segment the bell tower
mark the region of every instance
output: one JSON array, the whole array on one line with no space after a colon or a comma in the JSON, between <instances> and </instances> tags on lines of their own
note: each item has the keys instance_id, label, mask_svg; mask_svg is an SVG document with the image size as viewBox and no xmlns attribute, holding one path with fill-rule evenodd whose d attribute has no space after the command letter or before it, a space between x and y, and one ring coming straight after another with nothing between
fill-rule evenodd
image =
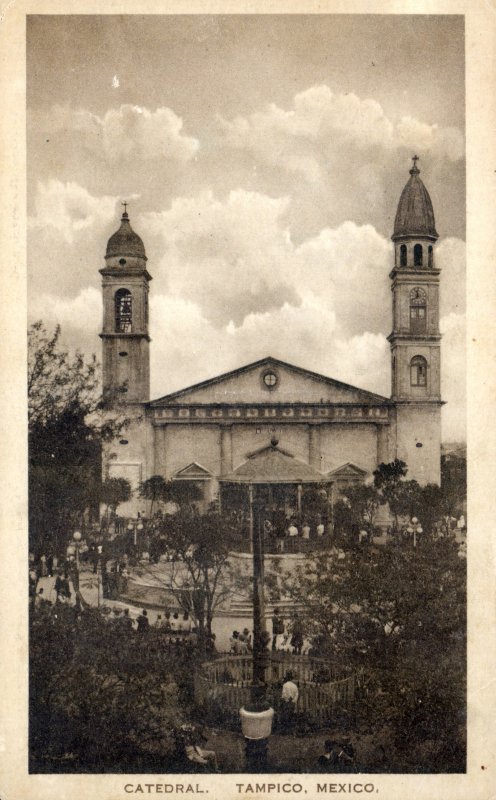
<instances>
[{"instance_id":1,"label":"bell tower","mask_svg":"<svg viewBox=\"0 0 496 800\"><path fill-rule=\"evenodd\" d=\"M419 176L418 156L414 156L409 179L404 188L399 201L392 238L394 245L394 266L390 274L392 294L392 331L388 338L391 349L391 375L392 383L391 398L396 406L397 432L397 457L405 461L409 468L408 476L424 484L428 482L440 483L440 409L441 405L440 372L439 287L440 272L435 266L435 248L438 235L435 226L433 206L428 192Z\"/></svg>"},{"instance_id":2,"label":"bell tower","mask_svg":"<svg viewBox=\"0 0 496 800\"><path fill-rule=\"evenodd\" d=\"M105 258L106 264L101 270L103 297L103 327L101 332L103 357L103 385L104 395L111 399L116 399L127 404L137 404L149 401L150 384L148 316L148 295L151 276L147 270L147 259L143 242L131 227L127 210L127 204L123 203L124 208L119 229L108 240Z\"/></svg>"}]
</instances>

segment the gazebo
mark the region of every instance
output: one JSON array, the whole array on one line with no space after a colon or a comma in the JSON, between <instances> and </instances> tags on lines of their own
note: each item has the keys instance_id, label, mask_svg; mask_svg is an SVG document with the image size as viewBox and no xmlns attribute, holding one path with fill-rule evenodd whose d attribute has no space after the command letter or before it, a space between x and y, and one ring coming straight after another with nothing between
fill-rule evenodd
<instances>
[{"instance_id":1,"label":"gazebo","mask_svg":"<svg viewBox=\"0 0 496 800\"><path fill-rule=\"evenodd\" d=\"M329 483L325 476L309 464L297 458L279 446L277 438L273 438L270 444L248 455L247 460L230 473L220 478L221 488L220 497L221 505L224 505L224 499L230 487L242 487L246 489L245 500L249 516L250 542L252 539L256 513L265 515L264 522L269 522L273 525L275 516L283 520L302 513L302 498L304 489L312 486L316 488Z\"/></svg>"}]
</instances>

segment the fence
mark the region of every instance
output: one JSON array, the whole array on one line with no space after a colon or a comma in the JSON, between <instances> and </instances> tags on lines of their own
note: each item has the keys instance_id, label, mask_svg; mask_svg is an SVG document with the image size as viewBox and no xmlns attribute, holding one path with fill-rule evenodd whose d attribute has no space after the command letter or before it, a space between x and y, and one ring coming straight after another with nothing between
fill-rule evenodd
<instances>
[{"instance_id":1,"label":"fence","mask_svg":"<svg viewBox=\"0 0 496 800\"><path fill-rule=\"evenodd\" d=\"M290 654L279 653L268 655L268 663L265 676L269 695L273 694L277 700L280 695L280 690L285 674L291 671L299 689L297 711L315 720L326 721L338 710L350 710L354 703L355 691L355 678L350 672L325 660L308 656L297 656ZM210 662L204 663L195 676L195 701L202 706L216 706L226 717L237 718L240 708L248 703L250 699L252 672L252 656L227 655Z\"/></svg>"}]
</instances>

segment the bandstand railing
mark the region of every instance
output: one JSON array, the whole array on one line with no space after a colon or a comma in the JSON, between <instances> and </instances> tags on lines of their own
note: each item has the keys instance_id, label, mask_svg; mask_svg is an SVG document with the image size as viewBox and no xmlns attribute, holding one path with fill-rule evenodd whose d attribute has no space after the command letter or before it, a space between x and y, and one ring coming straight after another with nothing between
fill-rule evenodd
<instances>
[{"instance_id":1,"label":"bandstand railing","mask_svg":"<svg viewBox=\"0 0 496 800\"><path fill-rule=\"evenodd\" d=\"M277 704L285 674L291 672L299 690L297 711L323 722L329 719L336 710L349 710L353 706L355 694L355 676L348 671L324 659L281 653L273 653L269 655L265 678L268 686L268 693ZM213 661L204 663L195 675L195 702L202 706L216 705L227 718L236 718L240 708L250 702L250 689L252 677L252 656L224 655Z\"/></svg>"},{"instance_id":2,"label":"bandstand railing","mask_svg":"<svg viewBox=\"0 0 496 800\"><path fill-rule=\"evenodd\" d=\"M317 538L306 539L299 537L286 537L279 539L272 537L266 537L264 541L264 552L271 555L282 554L309 553L321 552L329 549L332 545L329 535ZM232 548L233 551L243 553L249 553L251 549L251 543L249 539L240 538Z\"/></svg>"}]
</instances>

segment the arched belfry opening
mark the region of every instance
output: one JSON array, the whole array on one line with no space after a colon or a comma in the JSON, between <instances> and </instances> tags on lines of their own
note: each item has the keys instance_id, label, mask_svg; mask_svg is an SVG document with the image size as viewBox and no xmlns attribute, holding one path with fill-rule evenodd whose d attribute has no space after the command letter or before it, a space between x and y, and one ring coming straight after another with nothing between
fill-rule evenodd
<instances>
[{"instance_id":1,"label":"arched belfry opening","mask_svg":"<svg viewBox=\"0 0 496 800\"><path fill-rule=\"evenodd\" d=\"M132 333L132 293L127 289L121 288L115 292L115 331L118 333Z\"/></svg>"},{"instance_id":2,"label":"arched belfry opening","mask_svg":"<svg viewBox=\"0 0 496 800\"><path fill-rule=\"evenodd\" d=\"M418 243L414 245L414 267L423 267L423 249L422 245Z\"/></svg>"}]
</instances>

